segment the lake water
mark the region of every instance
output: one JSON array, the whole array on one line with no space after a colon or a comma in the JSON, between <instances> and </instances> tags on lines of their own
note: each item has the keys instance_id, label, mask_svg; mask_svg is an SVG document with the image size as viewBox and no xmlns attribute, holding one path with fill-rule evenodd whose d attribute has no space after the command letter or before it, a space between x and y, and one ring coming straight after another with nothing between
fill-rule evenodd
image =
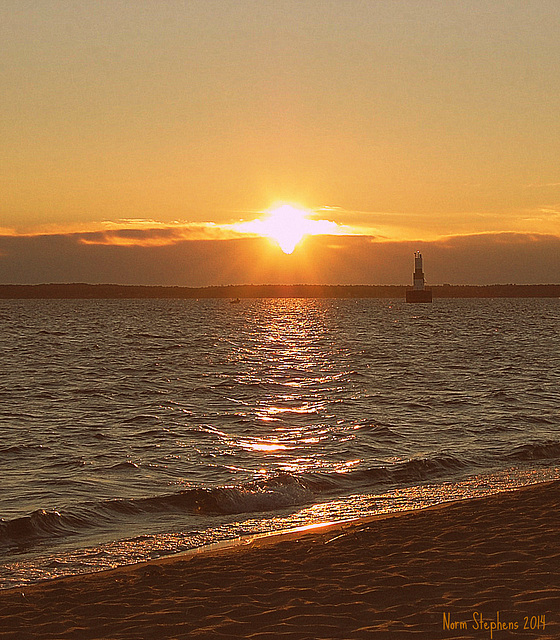
<instances>
[{"instance_id":1,"label":"lake water","mask_svg":"<svg viewBox=\"0 0 560 640\"><path fill-rule=\"evenodd\" d=\"M556 299L435 300L433 304L408 305L401 300L253 299L235 303L213 300L0 300L0 518L0 586L4 588L58 576L97 570L156 557L243 535L419 507L560 477L560 301Z\"/></svg>"}]
</instances>

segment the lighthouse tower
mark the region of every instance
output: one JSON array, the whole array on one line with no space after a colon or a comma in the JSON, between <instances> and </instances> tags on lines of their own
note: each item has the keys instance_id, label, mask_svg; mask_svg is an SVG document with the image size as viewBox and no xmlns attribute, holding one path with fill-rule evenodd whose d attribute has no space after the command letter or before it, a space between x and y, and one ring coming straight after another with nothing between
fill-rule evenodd
<instances>
[{"instance_id":1,"label":"lighthouse tower","mask_svg":"<svg viewBox=\"0 0 560 640\"><path fill-rule=\"evenodd\" d=\"M413 290L424 290L425 286L423 269L423 265L422 256L419 250L414 253L415 258L414 262L415 264L415 268L413 276Z\"/></svg>"},{"instance_id":2,"label":"lighthouse tower","mask_svg":"<svg viewBox=\"0 0 560 640\"><path fill-rule=\"evenodd\" d=\"M406 302L432 302L432 291L425 288L422 256L420 251L415 251L414 257L413 290L408 289L406 292Z\"/></svg>"}]
</instances>

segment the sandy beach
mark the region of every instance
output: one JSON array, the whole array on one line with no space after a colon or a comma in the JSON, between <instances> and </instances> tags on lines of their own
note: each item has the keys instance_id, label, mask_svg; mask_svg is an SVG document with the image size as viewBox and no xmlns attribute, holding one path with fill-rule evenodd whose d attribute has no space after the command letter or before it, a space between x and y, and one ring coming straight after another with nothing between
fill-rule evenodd
<instances>
[{"instance_id":1,"label":"sandy beach","mask_svg":"<svg viewBox=\"0 0 560 640\"><path fill-rule=\"evenodd\" d=\"M301 639L362 638L540 638L560 638L560 483L553 482L484 498L467 500L417 512L253 540L226 547L78 577L68 578L0 592L0 638L84 639L105 638L153 639L166 638L297 638Z\"/></svg>"}]
</instances>

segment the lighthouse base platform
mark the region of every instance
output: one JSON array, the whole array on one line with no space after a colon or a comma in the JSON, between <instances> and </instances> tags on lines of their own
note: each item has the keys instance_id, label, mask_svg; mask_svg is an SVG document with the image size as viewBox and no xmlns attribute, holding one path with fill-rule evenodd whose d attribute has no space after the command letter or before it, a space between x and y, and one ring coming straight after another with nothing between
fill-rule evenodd
<instances>
[{"instance_id":1,"label":"lighthouse base platform","mask_svg":"<svg viewBox=\"0 0 560 640\"><path fill-rule=\"evenodd\" d=\"M431 289L427 289L419 290L410 289L406 291L406 302L415 303L432 303L432 293Z\"/></svg>"}]
</instances>

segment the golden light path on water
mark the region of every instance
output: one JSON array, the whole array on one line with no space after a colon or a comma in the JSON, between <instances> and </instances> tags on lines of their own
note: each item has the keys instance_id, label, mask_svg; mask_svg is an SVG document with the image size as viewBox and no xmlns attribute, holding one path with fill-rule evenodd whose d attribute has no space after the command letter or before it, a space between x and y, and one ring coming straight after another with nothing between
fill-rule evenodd
<instances>
[{"instance_id":1,"label":"golden light path on water","mask_svg":"<svg viewBox=\"0 0 560 640\"><path fill-rule=\"evenodd\" d=\"M242 403L237 412L238 418L255 420L263 428L226 436L228 446L242 448L250 452L260 452L265 456L267 469L263 468L258 470L264 477L269 474L271 466L282 472L300 474L320 468L329 472L343 473L360 464L362 459L353 457L345 460L319 459L312 449L319 443L333 439L328 426L328 404L324 397L324 386L337 386L337 379L340 375L336 359L340 357L339 349L326 340L329 328L321 314L321 305L312 300L262 300L258 320L246 326L242 341L230 356L238 368L237 383L249 387L257 385L265 388L271 385L276 389ZM247 358L257 350L266 364L264 375L261 361ZM350 428L347 434L340 438L340 442L355 438ZM318 424L311 425L311 420L323 417Z\"/></svg>"}]
</instances>

